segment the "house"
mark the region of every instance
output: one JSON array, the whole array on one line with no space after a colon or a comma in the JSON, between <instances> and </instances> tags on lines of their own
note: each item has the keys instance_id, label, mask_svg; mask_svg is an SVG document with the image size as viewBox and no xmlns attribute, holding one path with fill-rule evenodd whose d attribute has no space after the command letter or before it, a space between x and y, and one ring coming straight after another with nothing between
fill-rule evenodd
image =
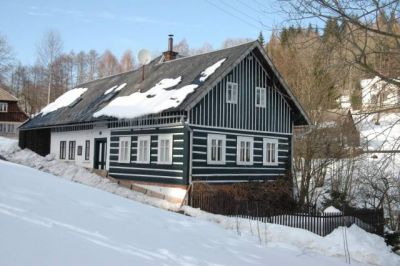
<instances>
[{"instance_id":1,"label":"house","mask_svg":"<svg viewBox=\"0 0 400 266\"><path fill-rule=\"evenodd\" d=\"M194 56L177 58L170 37L168 50L140 69L92 81L68 92L43 109L41 113L22 125L20 133L20 146L29 148L43 155L51 153L61 160L74 162L85 167L106 170L109 176L125 184L137 185L160 192L175 188L185 191L190 184L205 182L210 184L276 180L291 171L293 125L307 125L310 120L258 42L250 42L230 48Z\"/></svg>"},{"instance_id":2,"label":"house","mask_svg":"<svg viewBox=\"0 0 400 266\"><path fill-rule=\"evenodd\" d=\"M18 137L17 129L24 121L28 119L28 116L19 108L18 103L18 99L12 95L4 89L0 88L0 136L13 137Z\"/></svg>"}]
</instances>

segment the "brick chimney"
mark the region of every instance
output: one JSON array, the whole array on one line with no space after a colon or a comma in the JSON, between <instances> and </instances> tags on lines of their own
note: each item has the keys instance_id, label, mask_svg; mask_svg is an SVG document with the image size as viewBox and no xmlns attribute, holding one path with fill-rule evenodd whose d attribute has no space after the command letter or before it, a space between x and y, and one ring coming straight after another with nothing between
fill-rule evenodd
<instances>
[{"instance_id":1,"label":"brick chimney","mask_svg":"<svg viewBox=\"0 0 400 266\"><path fill-rule=\"evenodd\" d=\"M176 59L176 57L178 53L173 51L173 36L174 35L170 34L168 40L168 50L164 52L163 51L164 61L168 61Z\"/></svg>"}]
</instances>

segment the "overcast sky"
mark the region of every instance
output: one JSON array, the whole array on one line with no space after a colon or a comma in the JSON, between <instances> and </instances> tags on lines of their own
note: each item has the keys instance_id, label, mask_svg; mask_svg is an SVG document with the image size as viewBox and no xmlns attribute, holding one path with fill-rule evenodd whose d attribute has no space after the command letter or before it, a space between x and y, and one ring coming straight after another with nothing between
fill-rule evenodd
<instances>
[{"instance_id":1,"label":"overcast sky","mask_svg":"<svg viewBox=\"0 0 400 266\"><path fill-rule=\"evenodd\" d=\"M64 52L94 49L101 53L108 48L119 57L127 49L131 49L135 55L142 48L146 48L155 53L165 51L167 44L167 35L171 33L175 35L176 43L185 37L191 48L199 47L206 42L210 43L214 49L220 48L223 41L227 38L257 38L261 29L267 39L270 34L271 29L282 21L281 15L272 11L275 5L274 1L256 0L150 0L143 1L125 0L66 0L62 1L50 0L0 0L0 33L6 37L9 43L13 47L16 58L25 64L35 63L36 53L36 45L47 30L54 29L60 33L64 43Z\"/></svg>"}]
</instances>

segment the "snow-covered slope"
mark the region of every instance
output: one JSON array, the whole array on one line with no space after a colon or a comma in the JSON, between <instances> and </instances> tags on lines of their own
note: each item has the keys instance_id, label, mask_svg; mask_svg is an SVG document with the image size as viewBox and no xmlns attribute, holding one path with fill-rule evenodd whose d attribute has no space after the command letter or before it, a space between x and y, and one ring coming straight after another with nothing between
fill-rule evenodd
<instances>
[{"instance_id":1,"label":"snow-covered slope","mask_svg":"<svg viewBox=\"0 0 400 266\"><path fill-rule=\"evenodd\" d=\"M185 206L181 210L191 217L142 204L142 202L163 208L174 209L179 208L162 200L152 199L129 190L122 188L79 167L39 156L28 150L20 150L14 141L0 137L0 154L8 159L64 177L65 179L27 167L0 160L0 265L267 265L345 265L343 242L344 228L339 228L327 237L321 237L305 230L241 219L232 218L211 214ZM379 265L392 266L399 265L400 259L389 251L381 237L369 234L355 226L346 229L352 265ZM83 182L87 186L69 181Z\"/></svg>"},{"instance_id":2,"label":"snow-covered slope","mask_svg":"<svg viewBox=\"0 0 400 266\"><path fill-rule=\"evenodd\" d=\"M0 161L1 176L0 181L0 265L7 265L265 265L267 261L269 265L344 265L343 260L277 247L267 247L258 245L251 237L237 236L234 231L226 230L216 224L148 206L102 191L67 181L37 170L7 162Z\"/></svg>"}]
</instances>

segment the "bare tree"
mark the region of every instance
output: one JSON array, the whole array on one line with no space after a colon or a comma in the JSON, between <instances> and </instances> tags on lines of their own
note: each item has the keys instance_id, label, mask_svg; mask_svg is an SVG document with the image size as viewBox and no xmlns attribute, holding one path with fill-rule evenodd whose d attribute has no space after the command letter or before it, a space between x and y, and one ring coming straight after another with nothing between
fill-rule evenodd
<instances>
[{"instance_id":1,"label":"bare tree","mask_svg":"<svg viewBox=\"0 0 400 266\"><path fill-rule=\"evenodd\" d=\"M94 50L90 50L87 55L88 70L87 77L88 81L94 80L96 77L97 68L98 64L99 57L98 53Z\"/></svg>"},{"instance_id":2,"label":"bare tree","mask_svg":"<svg viewBox=\"0 0 400 266\"><path fill-rule=\"evenodd\" d=\"M118 73L120 73L120 66L118 61L114 54L110 51L106 50L103 54L98 62L98 77L104 77L117 74Z\"/></svg>"},{"instance_id":3,"label":"bare tree","mask_svg":"<svg viewBox=\"0 0 400 266\"><path fill-rule=\"evenodd\" d=\"M0 36L0 84L4 83L5 81L5 77L6 73L11 69L12 63L14 59L13 55L12 50L5 37L1 35Z\"/></svg>"},{"instance_id":4,"label":"bare tree","mask_svg":"<svg viewBox=\"0 0 400 266\"><path fill-rule=\"evenodd\" d=\"M135 65L134 58L132 54L132 51L128 49L129 50L126 50L122 56L120 63L121 67L121 72L125 72L133 70Z\"/></svg>"},{"instance_id":5,"label":"bare tree","mask_svg":"<svg viewBox=\"0 0 400 266\"><path fill-rule=\"evenodd\" d=\"M63 45L60 35L57 31L53 30L49 30L51 31L46 32L43 37L41 41L37 46L38 61L47 69L48 84L47 103L50 103L51 97L51 93L54 71L54 63L58 56L61 54Z\"/></svg>"}]
</instances>

